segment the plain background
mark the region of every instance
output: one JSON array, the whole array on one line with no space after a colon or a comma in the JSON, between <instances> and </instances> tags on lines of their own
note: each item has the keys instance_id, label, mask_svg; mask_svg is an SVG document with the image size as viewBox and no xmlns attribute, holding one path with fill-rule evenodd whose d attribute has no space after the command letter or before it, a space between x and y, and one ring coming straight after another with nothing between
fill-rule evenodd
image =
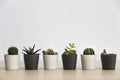
<instances>
[{"instance_id":1,"label":"plain background","mask_svg":"<svg viewBox=\"0 0 120 80\"><path fill-rule=\"evenodd\" d=\"M76 46L77 52L78 55L82 54L84 49L88 47L90 47L94 49L97 56L97 59L100 60L100 54L104 48L105 49L111 53L115 53L118 55L118 59L120 59L120 0L0 0L0 60L4 60L3 55L7 53L7 49L11 46L17 46L19 49L19 53L22 57L21 49L24 47L33 46L33 44L36 44L36 49L39 48L43 50L48 48L52 48L58 52L59 54L59 59L61 59L61 57L60 57L63 52L66 45L70 42L74 42Z\"/></svg>"}]
</instances>

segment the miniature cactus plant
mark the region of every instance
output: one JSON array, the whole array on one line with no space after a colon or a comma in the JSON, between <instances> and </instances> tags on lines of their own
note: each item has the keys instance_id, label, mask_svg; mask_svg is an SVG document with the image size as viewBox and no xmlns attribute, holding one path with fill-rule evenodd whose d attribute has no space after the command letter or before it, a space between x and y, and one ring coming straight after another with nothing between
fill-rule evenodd
<instances>
[{"instance_id":1,"label":"miniature cactus plant","mask_svg":"<svg viewBox=\"0 0 120 80\"><path fill-rule=\"evenodd\" d=\"M86 48L83 52L84 55L94 55L95 54L93 49L91 48Z\"/></svg>"},{"instance_id":2,"label":"miniature cactus plant","mask_svg":"<svg viewBox=\"0 0 120 80\"><path fill-rule=\"evenodd\" d=\"M35 51L34 52L35 45L34 43L33 47L29 47L28 50L25 46L23 50L22 48L23 52L21 53L28 55L34 55L42 49L39 49Z\"/></svg>"},{"instance_id":3,"label":"miniature cactus plant","mask_svg":"<svg viewBox=\"0 0 120 80\"><path fill-rule=\"evenodd\" d=\"M104 49L102 53L100 54L103 55L107 55L107 53L105 49Z\"/></svg>"},{"instance_id":4,"label":"miniature cactus plant","mask_svg":"<svg viewBox=\"0 0 120 80\"><path fill-rule=\"evenodd\" d=\"M74 48L76 47L74 43L69 43L69 46L66 46L65 50L63 54L64 55L75 55L76 54L76 50Z\"/></svg>"},{"instance_id":5,"label":"miniature cactus plant","mask_svg":"<svg viewBox=\"0 0 120 80\"><path fill-rule=\"evenodd\" d=\"M55 55L59 54L52 49L46 49L48 50L43 50L43 54L46 55Z\"/></svg>"},{"instance_id":6,"label":"miniature cactus plant","mask_svg":"<svg viewBox=\"0 0 120 80\"><path fill-rule=\"evenodd\" d=\"M8 50L8 54L11 55L18 55L18 51L17 47L10 47Z\"/></svg>"}]
</instances>

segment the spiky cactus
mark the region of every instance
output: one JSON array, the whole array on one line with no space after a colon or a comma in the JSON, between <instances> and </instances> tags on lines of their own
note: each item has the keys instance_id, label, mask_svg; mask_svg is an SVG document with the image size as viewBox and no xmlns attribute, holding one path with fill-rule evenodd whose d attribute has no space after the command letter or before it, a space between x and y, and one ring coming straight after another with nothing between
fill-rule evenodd
<instances>
[{"instance_id":1,"label":"spiky cactus","mask_svg":"<svg viewBox=\"0 0 120 80\"><path fill-rule=\"evenodd\" d=\"M48 50L43 50L43 54L46 55L55 55L59 54L52 49L46 49Z\"/></svg>"},{"instance_id":2,"label":"spiky cactus","mask_svg":"<svg viewBox=\"0 0 120 80\"><path fill-rule=\"evenodd\" d=\"M94 55L95 53L93 49L91 48L86 48L83 52L84 55Z\"/></svg>"},{"instance_id":3,"label":"spiky cactus","mask_svg":"<svg viewBox=\"0 0 120 80\"><path fill-rule=\"evenodd\" d=\"M11 55L18 55L18 51L17 47L11 47L9 48L8 49L8 54Z\"/></svg>"},{"instance_id":4,"label":"spiky cactus","mask_svg":"<svg viewBox=\"0 0 120 80\"><path fill-rule=\"evenodd\" d=\"M105 49L104 49L102 53L100 54L103 55L107 55L107 53Z\"/></svg>"},{"instance_id":5,"label":"spiky cactus","mask_svg":"<svg viewBox=\"0 0 120 80\"><path fill-rule=\"evenodd\" d=\"M68 47L67 45L63 54L64 55L75 55L76 54L76 50L74 48L76 47L74 43L69 43Z\"/></svg>"},{"instance_id":6,"label":"spiky cactus","mask_svg":"<svg viewBox=\"0 0 120 80\"><path fill-rule=\"evenodd\" d=\"M25 46L23 50L22 48L23 52L21 53L28 55L34 55L42 49L39 49L35 51L34 52L35 47L35 43L33 46L34 47L29 47L28 50Z\"/></svg>"}]
</instances>

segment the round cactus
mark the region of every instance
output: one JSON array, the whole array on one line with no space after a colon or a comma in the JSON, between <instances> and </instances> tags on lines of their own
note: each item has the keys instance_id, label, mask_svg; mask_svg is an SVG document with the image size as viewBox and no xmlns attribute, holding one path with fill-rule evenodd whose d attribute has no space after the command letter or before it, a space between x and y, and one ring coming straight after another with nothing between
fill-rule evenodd
<instances>
[{"instance_id":1,"label":"round cactus","mask_svg":"<svg viewBox=\"0 0 120 80\"><path fill-rule=\"evenodd\" d=\"M85 55L94 55L95 54L93 49L91 48L86 48L83 53Z\"/></svg>"},{"instance_id":2,"label":"round cactus","mask_svg":"<svg viewBox=\"0 0 120 80\"><path fill-rule=\"evenodd\" d=\"M18 51L17 47L10 47L8 50L8 54L11 55L18 55Z\"/></svg>"},{"instance_id":3,"label":"round cactus","mask_svg":"<svg viewBox=\"0 0 120 80\"><path fill-rule=\"evenodd\" d=\"M57 55L58 53L54 51L54 50L49 48L49 49L43 51L43 54L46 55Z\"/></svg>"}]
</instances>

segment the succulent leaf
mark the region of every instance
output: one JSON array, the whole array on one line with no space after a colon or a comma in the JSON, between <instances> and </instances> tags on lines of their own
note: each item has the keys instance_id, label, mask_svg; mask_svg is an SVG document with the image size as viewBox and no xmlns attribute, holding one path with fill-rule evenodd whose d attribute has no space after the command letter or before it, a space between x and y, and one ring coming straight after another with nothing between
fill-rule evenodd
<instances>
[{"instance_id":1,"label":"succulent leaf","mask_svg":"<svg viewBox=\"0 0 120 80\"><path fill-rule=\"evenodd\" d=\"M68 46L67 45L63 54L64 55L72 55L76 54L76 50L74 50L75 46L75 44L73 43L69 43Z\"/></svg>"},{"instance_id":2,"label":"succulent leaf","mask_svg":"<svg viewBox=\"0 0 120 80\"><path fill-rule=\"evenodd\" d=\"M107 53L105 49L104 49L102 53L100 54L103 55L107 55Z\"/></svg>"},{"instance_id":3,"label":"succulent leaf","mask_svg":"<svg viewBox=\"0 0 120 80\"><path fill-rule=\"evenodd\" d=\"M33 46L34 47L28 47L28 50L25 46L23 50L22 48L23 52L21 53L28 55L34 55L39 51L42 49L39 49L35 51L34 52L35 47L35 43Z\"/></svg>"}]
</instances>

